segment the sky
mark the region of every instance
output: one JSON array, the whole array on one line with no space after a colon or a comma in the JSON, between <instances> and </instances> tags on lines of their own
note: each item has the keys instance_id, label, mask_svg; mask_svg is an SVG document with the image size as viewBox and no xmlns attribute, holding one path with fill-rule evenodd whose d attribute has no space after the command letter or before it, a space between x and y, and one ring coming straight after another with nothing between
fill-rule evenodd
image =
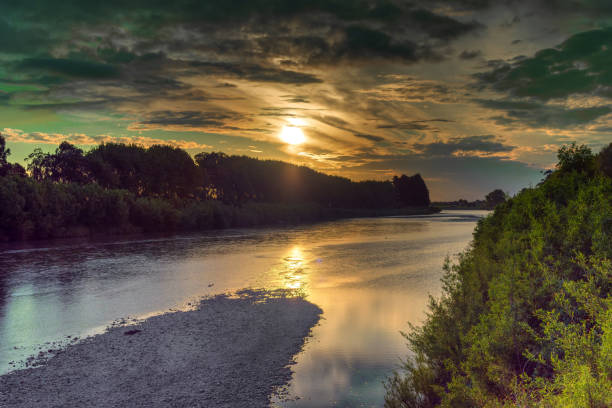
<instances>
[{"instance_id":1,"label":"sky","mask_svg":"<svg viewBox=\"0 0 612 408\"><path fill-rule=\"evenodd\" d=\"M191 152L214 151L287 161L356 180L386 180L397 174L422 174L434 200L477 199L498 187L512 194L541 180L543 170L554 166L558 147L574 141L598 150L612 141L612 3L608 0L223 0L111 0L91 2L80 0L3 0L0 4L0 131L7 139L12 161L22 161L36 146L50 152L64 140L86 149L103 142L137 143L146 146L165 142Z\"/></svg>"}]
</instances>

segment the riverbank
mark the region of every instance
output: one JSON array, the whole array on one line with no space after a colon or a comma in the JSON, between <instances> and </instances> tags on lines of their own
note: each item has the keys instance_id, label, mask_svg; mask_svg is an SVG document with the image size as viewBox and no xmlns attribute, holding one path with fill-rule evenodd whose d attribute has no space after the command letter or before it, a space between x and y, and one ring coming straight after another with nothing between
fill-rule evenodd
<instances>
[{"instance_id":1,"label":"riverbank","mask_svg":"<svg viewBox=\"0 0 612 408\"><path fill-rule=\"evenodd\" d=\"M109 328L106 332L71 345L39 366L16 371L0 377L0 406L23 407L55 407L78 406L98 407L119 406L142 407L268 407L270 395L288 383L291 377L290 366L296 353L300 351L311 329L319 320L321 309L303 299L272 295L268 293L247 291L238 297L218 296L202 301L196 310L170 313L152 317L136 325Z\"/></svg>"},{"instance_id":2,"label":"riverbank","mask_svg":"<svg viewBox=\"0 0 612 408\"><path fill-rule=\"evenodd\" d=\"M612 144L595 156L588 147L573 144L559 149L556 168L534 187L525 188L513 197L497 205L492 214L477 224L470 247L458 259L456 264L447 263L442 296L430 301L429 311L422 327L412 327L406 338L412 351L403 368L387 382L386 408L412 407L419 408L446 407L612 407L612 397L612 254Z\"/></svg>"}]
</instances>

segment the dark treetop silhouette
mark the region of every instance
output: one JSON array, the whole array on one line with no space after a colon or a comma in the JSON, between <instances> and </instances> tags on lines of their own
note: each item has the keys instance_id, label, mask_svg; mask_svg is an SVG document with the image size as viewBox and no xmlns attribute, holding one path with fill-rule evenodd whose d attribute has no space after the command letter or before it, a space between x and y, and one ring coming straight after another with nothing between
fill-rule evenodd
<instances>
[{"instance_id":1,"label":"dark treetop silhouette","mask_svg":"<svg viewBox=\"0 0 612 408\"><path fill-rule=\"evenodd\" d=\"M0 237L7 239L45 238L87 234L93 231L116 233L142 231L164 231L187 230L280 223L292 223L347 216L392 214L406 212L405 207L419 207L421 211L431 211L428 190L420 175L395 177L393 181L370 181L354 182L346 178L328 175L307 168L279 161L260 160L243 156L230 156L219 152L197 154L194 159L182 149L164 145L156 145L146 148L136 145L102 144L86 152L67 142L62 142L53 154L37 149L28 156L28 173L20 165L7 163L9 152L5 147L4 137L0 136Z\"/></svg>"}]
</instances>

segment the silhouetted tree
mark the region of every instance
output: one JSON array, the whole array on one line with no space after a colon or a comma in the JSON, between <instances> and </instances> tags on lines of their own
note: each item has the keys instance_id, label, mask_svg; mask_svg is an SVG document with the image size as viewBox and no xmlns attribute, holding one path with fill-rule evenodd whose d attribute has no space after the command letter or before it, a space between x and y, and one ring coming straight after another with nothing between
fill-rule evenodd
<instances>
[{"instance_id":1,"label":"silhouetted tree","mask_svg":"<svg viewBox=\"0 0 612 408\"><path fill-rule=\"evenodd\" d=\"M295 203L314 202L326 207L341 208L390 208L398 206L393 184L387 181L371 181L353 182L346 178L323 174L304 166L298 166L279 161L269 160L260 160L244 156L230 156L217 152L197 154L195 159L203 173L205 193L206 197L237 205L241 205L248 201L280 203Z\"/></svg>"},{"instance_id":2,"label":"silhouetted tree","mask_svg":"<svg viewBox=\"0 0 612 408\"><path fill-rule=\"evenodd\" d=\"M49 180L57 182L67 182L86 183L91 181L89 175L89 167L82 150L67 142L62 142L53 154L49 153L44 153L39 147L26 158L29 162L28 169L34 179L39 180Z\"/></svg>"},{"instance_id":3,"label":"silhouetted tree","mask_svg":"<svg viewBox=\"0 0 612 408\"><path fill-rule=\"evenodd\" d=\"M594 174L596 167L595 157L590 149L585 145L576 145L576 143L572 143L571 145L561 147L558 152L557 156L559 161L556 168L563 172L569 172L573 171L582 172L589 174Z\"/></svg>"},{"instance_id":4,"label":"silhouetted tree","mask_svg":"<svg viewBox=\"0 0 612 408\"><path fill-rule=\"evenodd\" d=\"M183 198L195 195L196 189L201 188L202 180L200 172L190 155L185 151L181 149L165 145L155 145L147 149L145 157L144 176L144 185L146 194L156 196L160 196L168 198L177 197Z\"/></svg>"},{"instance_id":5,"label":"silhouetted tree","mask_svg":"<svg viewBox=\"0 0 612 408\"><path fill-rule=\"evenodd\" d=\"M491 192L485 196L486 206L489 209L494 209L497 205L502 203L506 201L506 194L500 189L496 189Z\"/></svg>"},{"instance_id":6,"label":"silhouetted tree","mask_svg":"<svg viewBox=\"0 0 612 408\"><path fill-rule=\"evenodd\" d=\"M228 177L227 172L225 169L225 162L228 156L221 152L215 152L207 153L203 152L195 155L195 160L202 174L204 191L204 198L222 200L226 199L225 198L223 193L231 188L227 181ZM232 195L228 192L227 196ZM230 201L228 197L226 201Z\"/></svg>"},{"instance_id":7,"label":"silhouetted tree","mask_svg":"<svg viewBox=\"0 0 612 408\"><path fill-rule=\"evenodd\" d=\"M8 157L11 153L10 149L6 148L6 140L2 134L0 134L0 176L5 176L10 175L26 177L26 173L25 169L18 163L8 163Z\"/></svg>"},{"instance_id":8,"label":"silhouetted tree","mask_svg":"<svg viewBox=\"0 0 612 408\"><path fill-rule=\"evenodd\" d=\"M306 167L273 160L261 160L244 156L229 156L221 152L201 153L195 156L195 162L185 150L168 146L156 145L146 148L141 146L109 143L100 145L86 153L65 141L52 153L45 153L37 148L28 158L28 170L35 180L47 180L56 182L95 183L106 189L125 189L140 197L213 199L229 204L241 206L247 202L288 203L314 203L333 208L391 208L401 206L428 206L430 202L428 189L420 175L396 177L393 182L385 181L370 181L354 182L346 178L323 174Z\"/></svg>"},{"instance_id":9,"label":"silhouetted tree","mask_svg":"<svg viewBox=\"0 0 612 408\"><path fill-rule=\"evenodd\" d=\"M393 178L393 186L394 186L399 200L403 205L410 206L427 206L430 204L429 193L426 185L419 173L413 176L409 176L403 175L399 177L395 176Z\"/></svg>"},{"instance_id":10,"label":"silhouetted tree","mask_svg":"<svg viewBox=\"0 0 612 408\"><path fill-rule=\"evenodd\" d=\"M21 176L25 176L25 169L20 165L16 163L12 164L8 162L8 157L11 153L10 149L6 148L6 141L4 137L0 133L0 176L13 175Z\"/></svg>"},{"instance_id":11,"label":"silhouetted tree","mask_svg":"<svg viewBox=\"0 0 612 408\"><path fill-rule=\"evenodd\" d=\"M0 240L59 237L69 235L74 227L116 232L138 229L145 231L193 230L233 226L249 226L282 222L299 222L361 214L353 209L390 209L407 205L424 206L429 204L428 190L420 175L398 178L394 181L366 181L354 182L346 178L324 174L307 167L274 160L261 160L244 156L229 156L221 152L201 153L192 158L186 151L171 146L157 145L149 147L111 143L100 145L86 152L67 142L60 144L54 152L47 153L38 148L27 157L29 178L21 165L7 163L9 151L2 137L0 143L0 221ZM398 189L407 189L398 195ZM401 195L406 202L398 201Z\"/></svg>"},{"instance_id":12,"label":"silhouetted tree","mask_svg":"<svg viewBox=\"0 0 612 408\"><path fill-rule=\"evenodd\" d=\"M6 142L5 138L1 133L0 136L0 168L8 163L7 158L10 154L11 153L10 149L6 148Z\"/></svg>"},{"instance_id":13,"label":"silhouetted tree","mask_svg":"<svg viewBox=\"0 0 612 408\"><path fill-rule=\"evenodd\" d=\"M612 143L611 143L602 150L599 154L597 158L597 162L600 170L609 177L612 177Z\"/></svg>"},{"instance_id":14,"label":"silhouetted tree","mask_svg":"<svg viewBox=\"0 0 612 408\"><path fill-rule=\"evenodd\" d=\"M93 177L97 183L106 188L120 188L128 190L137 195L142 195L144 192L144 171L146 159L146 148L132 144L131 145L112 143L106 143L98 146L88 152L86 156Z\"/></svg>"}]
</instances>

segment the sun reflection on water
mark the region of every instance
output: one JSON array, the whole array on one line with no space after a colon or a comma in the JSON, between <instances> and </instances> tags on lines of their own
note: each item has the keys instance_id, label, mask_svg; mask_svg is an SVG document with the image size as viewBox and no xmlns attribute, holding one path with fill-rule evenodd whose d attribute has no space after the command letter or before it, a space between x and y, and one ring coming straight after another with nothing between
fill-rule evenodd
<instances>
[{"instance_id":1,"label":"sun reflection on water","mask_svg":"<svg viewBox=\"0 0 612 408\"><path fill-rule=\"evenodd\" d=\"M297 290L305 290L307 274L307 268L305 258L301 246L294 246L283 259L280 275L283 280L283 286L288 289Z\"/></svg>"}]
</instances>

